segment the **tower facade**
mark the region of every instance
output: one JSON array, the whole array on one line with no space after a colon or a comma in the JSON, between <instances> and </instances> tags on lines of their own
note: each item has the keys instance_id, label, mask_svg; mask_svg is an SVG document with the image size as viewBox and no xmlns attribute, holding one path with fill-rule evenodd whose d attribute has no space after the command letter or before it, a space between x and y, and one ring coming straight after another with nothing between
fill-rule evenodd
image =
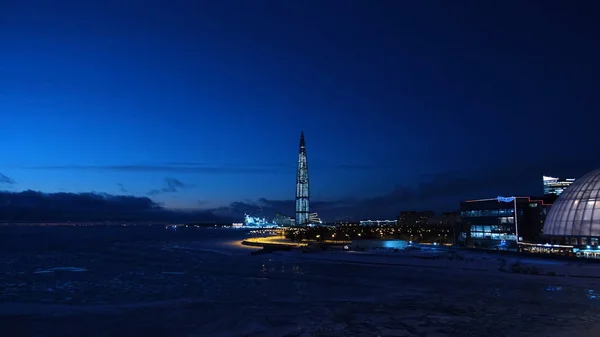
<instances>
[{"instance_id":1,"label":"tower facade","mask_svg":"<svg viewBox=\"0 0 600 337\"><path fill-rule=\"evenodd\" d=\"M309 185L307 161L306 147L303 133L302 131L300 139L296 185L296 217L295 221L296 225L301 226L306 225L310 223L309 202Z\"/></svg>"}]
</instances>

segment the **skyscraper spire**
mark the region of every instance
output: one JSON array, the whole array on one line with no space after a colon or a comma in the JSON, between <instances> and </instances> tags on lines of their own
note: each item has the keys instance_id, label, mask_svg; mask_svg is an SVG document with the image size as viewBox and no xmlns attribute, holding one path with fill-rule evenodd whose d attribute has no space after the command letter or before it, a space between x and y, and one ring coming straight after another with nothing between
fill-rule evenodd
<instances>
[{"instance_id":1,"label":"skyscraper spire","mask_svg":"<svg viewBox=\"0 0 600 337\"><path fill-rule=\"evenodd\" d=\"M301 152L303 148L305 152L305 144L304 135L303 131L301 131L300 146L300 150Z\"/></svg>"},{"instance_id":2,"label":"skyscraper spire","mask_svg":"<svg viewBox=\"0 0 600 337\"><path fill-rule=\"evenodd\" d=\"M296 188L296 225L300 226L309 224L309 186L308 173L306 149L303 130L301 133L299 149Z\"/></svg>"}]
</instances>

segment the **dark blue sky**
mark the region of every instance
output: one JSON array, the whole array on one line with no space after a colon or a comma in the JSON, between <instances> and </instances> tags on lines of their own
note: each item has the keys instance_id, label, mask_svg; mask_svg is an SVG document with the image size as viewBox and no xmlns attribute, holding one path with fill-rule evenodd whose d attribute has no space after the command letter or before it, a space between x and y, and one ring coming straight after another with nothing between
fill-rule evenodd
<instances>
[{"instance_id":1,"label":"dark blue sky","mask_svg":"<svg viewBox=\"0 0 600 337\"><path fill-rule=\"evenodd\" d=\"M169 208L243 207L254 203L287 210L294 195L295 168L300 130L305 131L314 210L332 216L393 216L404 208L448 210L458 207L459 200L503 194L540 194L541 174L578 176L599 166L597 132L600 119L600 50L595 1L244 1L67 1L0 1L0 111L2 119L0 169L0 188L15 192L30 189L45 192L97 192L149 197Z\"/></svg>"}]
</instances>

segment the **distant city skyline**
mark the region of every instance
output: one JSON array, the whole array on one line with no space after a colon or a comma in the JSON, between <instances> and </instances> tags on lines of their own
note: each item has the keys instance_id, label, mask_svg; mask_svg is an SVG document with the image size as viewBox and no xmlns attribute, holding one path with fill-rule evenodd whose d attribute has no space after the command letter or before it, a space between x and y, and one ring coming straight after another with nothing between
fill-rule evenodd
<instances>
[{"instance_id":1,"label":"distant city skyline","mask_svg":"<svg viewBox=\"0 0 600 337\"><path fill-rule=\"evenodd\" d=\"M299 129L310 135L310 209L324 219L347 218L393 218L403 209L455 211L461 201L503 195L539 195L540 177L547 172L560 177L578 177L600 166L594 136L600 119L596 80L600 77L600 48L593 33L597 22L584 2L536 3L525 1L484 2L328 1L231 1L120 2L102 3L78 2L29 4L18 0L2 7L0 70L0 110L2 114L0 185L4 201L30 203L41 195L21 192L70 193L84 201L89 193L128 196L145 207L206 213L208 218L238 214L250 206L293 214Z\"/></svg>"}]
</instances>

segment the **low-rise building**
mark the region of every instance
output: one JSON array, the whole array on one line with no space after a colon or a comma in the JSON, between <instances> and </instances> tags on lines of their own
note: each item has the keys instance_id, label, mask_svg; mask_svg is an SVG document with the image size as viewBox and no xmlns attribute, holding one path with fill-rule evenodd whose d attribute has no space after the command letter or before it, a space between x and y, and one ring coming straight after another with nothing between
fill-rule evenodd
<instances>
[{"instance_id":1,"label":"low-rise building","mask_svg":"<svg viewBox=\"0 0 600 337\"><path fill-rule=\"evenodd\" d=\"M397 220L363 220L365 221L360 221L360 226L372 226L376 227L387 226L396 226L397 224Z\"/></svg>"},{"instance_id":2,"label":"low-rise building","mask_svg":"<svg viewBox=\"0 0 600 337\"><path fill-rule=\"evenodd\" d=\"M458 243L466 246L487 247L503 246L517 248L517 242L537 242L541 240L543 232L543 223L550 206L542 198L520 197L498 197L489 199L471 200L461 203L461 226L457 235Z\"/></svg>"}]
</instances>

